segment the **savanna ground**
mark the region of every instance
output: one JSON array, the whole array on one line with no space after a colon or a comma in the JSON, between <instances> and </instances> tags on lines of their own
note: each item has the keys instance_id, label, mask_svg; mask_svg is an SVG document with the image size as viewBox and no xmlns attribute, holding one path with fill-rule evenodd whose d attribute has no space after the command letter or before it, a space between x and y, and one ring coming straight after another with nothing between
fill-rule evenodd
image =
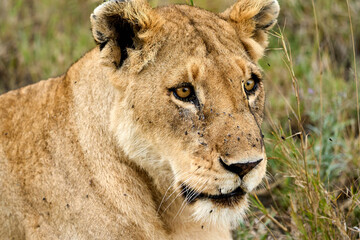
<instances>
[{"instance_id":1,"label":"savanna ground","mask_svg":"<svg viewBox=\"0 0 360 240\"><path fill-rule=\"evenodd\" d=\"M263 128L269 160L268 177L261 188L251 196L252 205L248 217L234 233L234 239L360 239L360 142L359 131L360 23L360 0L279 0L281 7L278 26L272 31L270 45L265 57L260 63L264 70L267 93L266 119ZM51 1L47 0L0 0L0 94L4 92L64 73L72 63L88 50L95 46L90 33L89 14L102 1L84 0ZM194 4L213 11L222 11L234 1L228 0L193 0ZM154 0L150 2L154 6L176 1ZM192 0L178 0L177 3L192 4Z\"/></svg>"}]
</instances>

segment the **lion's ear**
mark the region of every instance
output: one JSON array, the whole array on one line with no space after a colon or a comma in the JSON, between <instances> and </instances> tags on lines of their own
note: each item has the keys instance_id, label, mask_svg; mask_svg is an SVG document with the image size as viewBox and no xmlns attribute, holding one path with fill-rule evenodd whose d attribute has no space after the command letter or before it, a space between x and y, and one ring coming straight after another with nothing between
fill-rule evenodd
<instances>
[{"instance_id":1,"label":"lion's ear","mask_svg":"<svg viewBox=\"0 0 360 240\"><path fill-rule=\"evenodd\" d=\"M277 0L238 0L235 4L220 14L223 18L230 22L234 26L243 42L246 49L252 58L256 61L263 55L264 49L268 46L267 35L267 31L271 29L276 23L280 8Z\"/></svg>"},{"instance_id":2,"label":"lion's ear","mask_svg":"<svg viewBox=\"0 0 360 240\"><path fill-rule=\"evenodd\" d=\"M97 7L91 15L90 19L91 21L93 37L99 45L101 51L102 63L109 66L121 67L128 56L128 48L141 48L142 41L139 38L139 34L145 32L156 24L157 18L153 10L146 0L109 0Z\"/></svg>"}]
</instances>

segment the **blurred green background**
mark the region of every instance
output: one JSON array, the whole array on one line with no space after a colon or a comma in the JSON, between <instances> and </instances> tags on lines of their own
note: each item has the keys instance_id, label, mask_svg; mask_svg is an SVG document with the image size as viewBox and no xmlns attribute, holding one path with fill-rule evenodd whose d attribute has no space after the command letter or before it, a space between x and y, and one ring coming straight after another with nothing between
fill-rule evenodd
<instances>
[{"instance_id":1,"label":"blurred green background","mask_svg":"<svg viewBox=\"0 0 360 240\"><path fill-rule=\"evenodd\" d=\"M264 182L264 186L251 196L252 207L248 218L234 233L234 239L360 239L360 215L360 152L358 95L360 50L360 0L279 0L281 11L278 24L271 33L270 46L260 64L264 70L267 96L266 118L263 128L269 160L268 177ZM63 74L70 66L86 52L95 46L90 30L89 15L101 1L83 0L52 1L48 0L0 0L0 93L24 86L45 79ZM222 11L231 5L234 1L226 0L193 0L195 5L217 12ZM190 4L190 0L152 0L152 7L172 3Z\"/></svg>"}]
</instances>

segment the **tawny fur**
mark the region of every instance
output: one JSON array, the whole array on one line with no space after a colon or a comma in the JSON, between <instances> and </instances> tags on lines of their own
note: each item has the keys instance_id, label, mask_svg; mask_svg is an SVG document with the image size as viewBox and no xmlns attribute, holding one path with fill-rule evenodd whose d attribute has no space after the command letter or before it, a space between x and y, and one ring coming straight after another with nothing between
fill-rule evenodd
<instances>
[{"instance_id":1,"label":"tawny fur","mask_svg":"<svg viewBox=\"0 0 360 240\"><path fill-rule=\"evenodd\" d=\"M230 231L244 215L247 209L246 197L235 203L223 205L202 198L189 205L181 194L181 184L185 184L202 193L213 195L230 193L240 186L249 193L261 182L266 170L266 159L260 127L262 121L265 95L261 80L254 94L247 96L243 84L255 74L261 78L261 71L256 63L267 45L267 31L275 24L279 9L277 1L261 0L240 0L222 14L216 14L185 5L177 5L153 9L143 0L105 2L95 10L91 17L94 39L101 45L88 53L71 67L65 75L1 95L0 103L0 239L231 239ZM265 159L242 179L225 169L218 161L220 156L226 164L252 162L260 158ZM178 100L170 90L184 82L193 84L200 105ZM119 49L120 39L124 36L119 23L133 29L132 44L128 49Z\"/></svg>"}]
</instances>

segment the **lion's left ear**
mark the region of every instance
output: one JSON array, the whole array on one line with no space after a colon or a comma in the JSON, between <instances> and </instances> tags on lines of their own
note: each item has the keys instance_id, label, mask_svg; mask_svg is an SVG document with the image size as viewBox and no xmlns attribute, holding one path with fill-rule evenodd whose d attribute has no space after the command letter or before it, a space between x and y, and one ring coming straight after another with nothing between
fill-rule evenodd
<instances>
[{"instance_id":1,"label":"lion's left ear","mask_svg":"<svg viewBox=\"0 0 360 240\"><path fill-rule=\"evenodd\" d=\"M267 37L267 31L271 29L276 23L280 8L277 0L238 0L235 4L219 15L231 23L237 31L243 43L245 48L251 57L256 61L263 55L264 51L268 44Z\"/></svg>"},{"instance_id":2,"label":"lion's left ear","mask_svg":"<svg viewBox=\"0 0 360 240\"><path fill-rule=\"evenodd\" d=\"M101 53L102 64L119 68L120 68L128 57L128 49L136 49L140 51L149 38L149 34L145 34L151 29L156 28L159 18L153 10L146 0L108 0L96 8L90 18L91 22L93 36L95 40L99 45Z\"/></svg>"}]
</instances>

